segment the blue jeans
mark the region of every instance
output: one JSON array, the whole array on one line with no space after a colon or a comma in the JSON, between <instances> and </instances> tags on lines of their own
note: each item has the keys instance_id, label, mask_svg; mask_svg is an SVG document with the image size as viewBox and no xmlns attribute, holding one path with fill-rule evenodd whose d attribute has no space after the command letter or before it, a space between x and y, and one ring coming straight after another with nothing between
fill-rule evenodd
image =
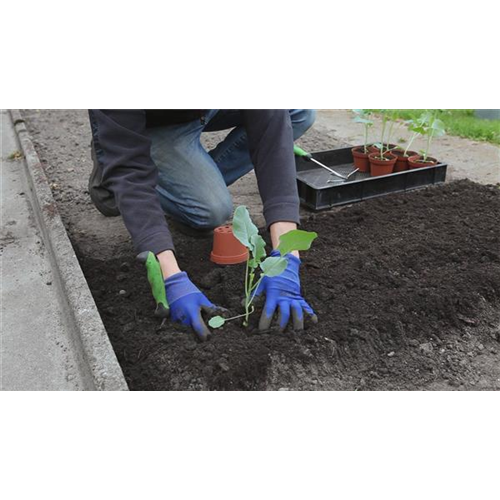
<instances>
[{"instance_id":1,"label":"blue jeans","mask_svg":"<svg viewBox=\"0 0 500 500\"><path fill-rule=\"evenodd\" d=\"M232 216L233 208L231 196L227 187L253 169L248 148L246 133L239 110L210 110L206 115L204 125L198 120L184 124L148 129L147 133L152 142L151 156L160 172L157 189L163 210L176 220L196 229L212 229L225 223ZM302 136L315 122L315 110L290 110L294 140ZM233 129L225 139L209 152L205 150L200 141L201 133L224 130Z\"/></svg>"}]
</instances>

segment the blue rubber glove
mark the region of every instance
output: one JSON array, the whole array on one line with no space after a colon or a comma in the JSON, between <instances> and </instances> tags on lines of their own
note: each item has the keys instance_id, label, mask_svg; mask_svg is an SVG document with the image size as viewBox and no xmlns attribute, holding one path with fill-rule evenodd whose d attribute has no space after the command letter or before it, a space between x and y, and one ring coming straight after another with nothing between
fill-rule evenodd
<instances>
[{"instance_id":1,"label":"blue rubber glove","mask_svg":"<svg viewBox=\"0 0 500 500\"><path fill-rule=\"evenodd\" d=\"M300 278L299 277L300 259L290 254L284 256L288 261L288 265L284 272L277 276L273 277L264 277L258 288L256 295L258 296L265 292L266 298L259 324L259 330L268 330L271 324L274 315L277 308L279 311L278 320L279 330L284 330L292 317L294 330L303 330L304 326L304 310L315 324L317 321L317 316L309 305L304 299L301 294ZM281 254L275 249L270 255L275 257Z\"/></svg>"},{"instance_id":2,"label":"blue rubber glove","mask_svg":"<svg viewBox=\"0 0 500 500\"><path fill-rule=\"evenodd\" d=\"M218 311L215 305L210 302L205 296L189 279L186 272L181 272L171 276L165 280L166 299L170 307L171 319L184 325L192 327L201 340L205 340L210 336L210 332L202 317L202 311L210 315L215 315Z\"/></svg>"}]
</instances>

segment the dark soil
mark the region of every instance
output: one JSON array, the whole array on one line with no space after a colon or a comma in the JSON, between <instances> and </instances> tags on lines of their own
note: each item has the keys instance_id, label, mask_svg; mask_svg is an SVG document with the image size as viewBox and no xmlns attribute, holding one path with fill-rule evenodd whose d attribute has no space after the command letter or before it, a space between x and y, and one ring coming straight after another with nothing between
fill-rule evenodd
<instances>
[{"instance_id":1,"label":"dark soil","mask_svg":"<svg viewBox=\"0 0 500 500\"><path fill-rule=\"evenodd\" d=\"M460 180L451 184L365 202L335 212L312 216L302 224L304 229L316 231L319 235L311 250L303 255L302 283L305 296L319 315L320 322L303 332L256 332L257 314L248 330L233 322L216 331L208 343L198 343L191 333L168 322L162 326L152 315L154 307L143 267L134 261L133 253L117 259L99 260L80 250L79 257L130 388L134 390L162 390L207 389L211 390L320 389L387 389L500 388L500 332L499 326L500 272L499 239L500 189ZM220 269L209 261L211 242L175 235L177 249L186 270L212 301L239 314L244 269L242 265Z\"/></svg>"}]
</instances>

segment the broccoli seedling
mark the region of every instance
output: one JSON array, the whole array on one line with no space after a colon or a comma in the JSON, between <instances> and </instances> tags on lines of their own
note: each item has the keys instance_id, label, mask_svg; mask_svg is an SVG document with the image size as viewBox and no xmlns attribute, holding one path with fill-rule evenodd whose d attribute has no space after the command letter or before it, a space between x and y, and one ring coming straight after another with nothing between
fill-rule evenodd
<instances>
[{"instance_id":1,"label":"broccoli seedling","mask_svg":"<svg viewBox=\"0 0 500 500\"><path fill-rule=\"evenodd\" d=\"M368 152L368 139L369 129L373 126L374 122L370 118L371 114L372 114L370 110L358 109L351 110L355 113L355 117L353 119L354 122L362 124L364 127L364 153L367 154Z\"/></svg>"},{"instance_id":2,"label":"broccoli seedling","mask_svg":"<svg viewBox=\"0 0 500 500\"><path fill-rule=\"evenodd\" d=\"M382 109L378 111L382 114L382 123L381 138L379 143L373 144L380 152L380 159L385 159L384 155L392 150L390 146L390 142L394 131L394 126L396 123L397 113L396 115L396 110L386 109ZM387 137L385 136L387 131Z\"/></svg>"},{"instance_id":3,"label":"broccoli seedling","mask_svg":"<svg viewBox=\"0 0 500 500\"><path fill-rule=\"evenodd\" d=\"M317 236L316 232L310 232L299 230L293 230L281 236L278 249L280 256L272 257L266 257L266 244L263 238L259 235L257 227L253 224L246 206L239 206L235 211L233 219L233 235L248 249L249 254L246 264L244 287L244 313L230 318L224 318L220 316L216 316L210 319L209 324L212 328L219 328L229 321L244 317L243 324L246 328L249 323L249 317L255 310L253 304L258 288L264 277L272 277L280 275L287 268L287 261L285 257L288 253L295 251L304 251L309 249L312 243Z\"/></svg>"},{"instance_id":4,"label":"broccoli seedling","mask_svg":"<svg viewBox=\"0 0 500 500\"><path fill-rule=\"evenodd\" d=\"M441 120L437 118L437 112L432 113L428 112L424 113L425 123L423 129L423 135L427 136L426 145L425 149L421 151L423 163L424 161L426 163L430 148L433 138L442 136L446 133L445 129L444 124Z\"/></svg>"}]
</instances>

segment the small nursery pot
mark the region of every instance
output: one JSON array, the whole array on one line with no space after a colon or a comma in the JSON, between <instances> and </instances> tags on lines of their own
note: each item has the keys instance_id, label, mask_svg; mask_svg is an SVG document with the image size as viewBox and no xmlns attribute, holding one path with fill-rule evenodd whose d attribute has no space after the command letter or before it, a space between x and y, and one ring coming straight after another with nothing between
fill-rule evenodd
<instances>
[{"instance_id":1,"label":"small nursery pot","mask_svg":"<svg viewBox=\"0 0 500 500\"><path fill-rule=\"evenodd\" d=\"M438 162L435 158L429 157L428 156L425 162L422 160L422 156L417 154L408 158L408 164L410 169L416 169L426 167L433 166L438 164Z\"/></svg>"},{"instance_id":2,"label":"small nursery pot","mask_svg":"<svg viewBox=\"0 0 500 500\"><path fill-rule=\"evenodd\" d=\"M241 263L246 261L248 257L248 249L234 236L231 225L224 225L214 229L214 233L213 248L209 259L216 264L225 265L229 265Z\"/></svg>"},{"instance_id":3,"label":"small nursery pot","mask_svg":"<svg viewBox=\"0 0 500 500\"><path fill-rule=\"evenodd\" d=\"M381 159L379 153L370 153L369 156L370 166L371 172L371 176L381 176L390 174L393 172L394 166L397 160L396 156L390 153L384 154L384 159Z\"/></svg>"},{"instance_id":4,"label":"small nursery pot","mask_svg":"<svg viewBox=\"0 0 500 500\"><path fill-rule=\"evenodd\" d=\"M370 172L370 165L368 157L368 153L364 153L364 146L359 146L352 149L352 152L354 163L355 168L359 169L360 172Z\"/></svg>"},{"instance_id":5,"label":"small nursery pot","mask_svg":"<svg viewBox=\"0 0 500 500\"><path fill-rule=\"evenodd\" d=\"M409 157L417 155L417 153L413 151L408 151L407 155L405 157L404 155L404 151L402 150L395 150L390 152L398 158L394 167L394 172L398 172L405 171L409 169L408 162Z\"/></svg>"}]
</instances>

